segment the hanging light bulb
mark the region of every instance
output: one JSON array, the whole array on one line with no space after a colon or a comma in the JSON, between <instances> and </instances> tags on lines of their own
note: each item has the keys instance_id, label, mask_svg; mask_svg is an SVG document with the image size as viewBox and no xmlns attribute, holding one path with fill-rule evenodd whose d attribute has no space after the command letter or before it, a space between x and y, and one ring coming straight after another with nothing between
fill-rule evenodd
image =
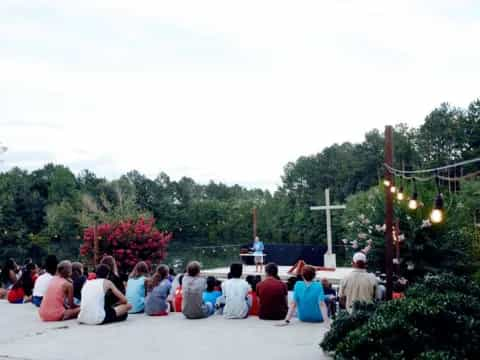
<instances>
[{"instance_id":1,"label":"hanging light bulb","mask_svg":"<svg viewBox=\"0 0 480 360\"><path fill-rule=\"evenodd\" d=\"M442 222L444 218L444 213L443 215L444 210L443 205L443 197L441 193L439 193L436 198L435 201L434 207L430 215L430 219L432 223L437 224Z\"/></svg>"},{"instance_id":2,"label":"hanging light bulb","mask_svg":"<svg viewBox=\"0 0 480 360\"><path fill-rule=\"evenodd\" d=\"M391 185L391 181L389 179L385 179L384 178L383 183L385 187L389 187Z\"/></svg>"},{"instance_id":3,"label":"hanging light bulb","mask_svg":"<svg viewBox=\"0 0 480 360\"><path fill-rule=\"evenodd\" d=\"M416 180L417 179L413 178L413 194L408 203L408 205L409 209L414 210L416 210L419 206L420 205L418 201L418 194L416 184Z\"/></svg>"},{"instance_id":4,"label":"hanging light bulb","mask_svg":"<svg viewBox=\"0 0 480 360\"><path fill-rule=\"evenodd\" d=\"M404 189L402 185L399 189L399 190L397 194L397 200L402 201L405 199Z\"/></svg>"},{"instance_id":5,"label":"hanging light bulb","mask_svg":"<svg viewBox=\"0 0 480 360\"><path fill-rule=\"evenodd\" d=\"M396 193L397 189L395 186L396 185L392 185L390 188L390 192L393 194Z\"/></svg>"},{"instance_id":6,"label":"hanging light bulb","mask_svg":"<svg viewBox=\"0 0 480 360\"><path fill-rule=\"evenodd\" d=\"M419 206L418 201L418 194L415 192L414 192L411 199L409 201L408 205L409 209L414 210L416 210L418 207Z\"/></svg>"}]
</instances>

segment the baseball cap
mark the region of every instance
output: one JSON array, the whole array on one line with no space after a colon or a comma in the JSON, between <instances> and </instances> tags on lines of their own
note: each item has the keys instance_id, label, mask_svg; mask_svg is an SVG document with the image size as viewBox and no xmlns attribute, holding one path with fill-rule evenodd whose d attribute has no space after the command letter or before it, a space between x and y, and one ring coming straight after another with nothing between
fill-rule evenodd
<instances>
[{"instance_id":1,"label":"baseball cap","mask_svg":"<svg viewBox=\"0 0 480 360\"><path fill-rule=\"evenodd\" d=\"M361 252L358 252L354 254L353 258L353 262L356 263L360 261L365 263L367 262L367 258L365 254Z\"/></svg>"}]
</instances>

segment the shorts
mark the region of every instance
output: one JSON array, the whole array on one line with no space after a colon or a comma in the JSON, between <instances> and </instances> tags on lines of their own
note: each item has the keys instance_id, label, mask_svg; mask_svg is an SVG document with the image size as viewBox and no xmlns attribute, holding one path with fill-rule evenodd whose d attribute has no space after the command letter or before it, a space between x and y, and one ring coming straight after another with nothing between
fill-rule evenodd
<instances>
[{"instance_id":1,"label":"shorts","mask_svg":"<svg viewBox=\"0 0 480 360\"><path fill-rule=\"evenodd\" d=\"M43 297L39 296L33 296L32 299L32 304L36 306L36 307L40 307L41 303L42 303Z\"/></svg>"},{"instance_id":2,"label":"shorts","mask_svg":"<svg viewBox=\"0 0 480 360\"><path fill-rule=\"evenodd\" d=\"M128 313L121 316L117 316L116 312L114 308L109 306L106 306L105 309L105 317L102 323L100 324L105 324L123 321L127 319L128 315Z\"/></svg>"},{"instance_id":3,"label":"shorts","mask_svg":"<svg viewBox=\"0 0 480 360\"><path fill-rule=\"evenodd\" d=\"M255 264L263 264L263 256L254 256L254 260Z\"/></svg>"}]
</instances>

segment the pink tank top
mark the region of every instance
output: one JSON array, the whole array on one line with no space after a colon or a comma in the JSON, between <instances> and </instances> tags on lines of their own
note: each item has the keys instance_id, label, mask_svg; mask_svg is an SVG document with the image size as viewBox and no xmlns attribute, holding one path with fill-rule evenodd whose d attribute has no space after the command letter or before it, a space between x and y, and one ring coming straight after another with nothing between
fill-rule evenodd
<instances>
[{"instance_id":1,"label":"pink tank top","mask_svg":"<svg viewBox=\"0 0 480 360\"><path fill-rule=\"evenodd\" d=\"M68 283L65 279L58 276L55 276L51 281L45 294L42 301L39 311L40 318L44 321L58 321L63 320L65 309L64 303L65 299L65 295L63 287L64 283Z\"/></svg>"}]
</instances>

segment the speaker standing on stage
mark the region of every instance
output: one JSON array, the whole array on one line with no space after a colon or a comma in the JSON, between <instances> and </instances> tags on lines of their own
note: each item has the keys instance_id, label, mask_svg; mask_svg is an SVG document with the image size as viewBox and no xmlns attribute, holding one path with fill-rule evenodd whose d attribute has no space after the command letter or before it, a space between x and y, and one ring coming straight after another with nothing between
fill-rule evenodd
<instances>
[{"instance_id":1,"label":"speaker standing on stage","mask_svg":"<svg viewBox=\"0 0 480 360\"><path fill-rule=\"evenodd\" d=\"M253 254L256 267L256 272L259 273L263 272L263 264L264 252L263 254L264 249L264 245L262 241L261 242L258 236L256 236L253 245L252 249L254 252Z\"/></svg>"}]
</instances>

